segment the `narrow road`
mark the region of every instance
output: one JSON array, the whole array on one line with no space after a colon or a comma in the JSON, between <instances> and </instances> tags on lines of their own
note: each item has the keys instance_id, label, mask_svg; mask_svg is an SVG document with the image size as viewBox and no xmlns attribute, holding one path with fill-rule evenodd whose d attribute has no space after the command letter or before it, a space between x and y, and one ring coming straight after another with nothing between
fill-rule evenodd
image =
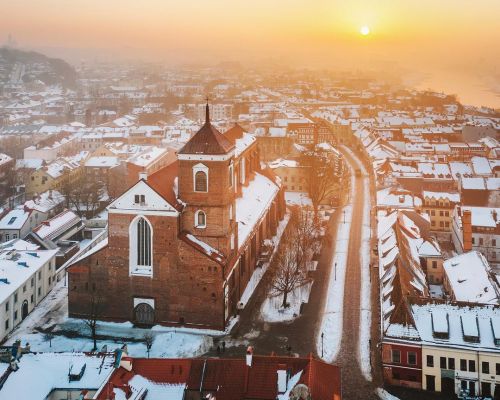
<instances>
[{"instance_id":1,"label":"narrow road","mask_svg":"<svg viewBox=\"0 0 500 400\"><path fill-rule=\"evenodd\" d=\"M335 253L336 234L339 223L342 223L342 212L337 212L330 218L327 233L331 240L323 245L309 300L300 316L291 322L283 323L265 323L260 317L260 310L268 291L264 278L240 317L240 323L230 335L220 339L219 343L225 341L225 350L222 354L213 349L205 355L210 356L241 357L245 352L247 346L252 345L257 354L269 354L273 352L280 355L291 354L305 356L311 353L321 356L321 349L316 349L316 339L319 333L328 292L328 284L332 268L332 260ZM342 367L342 382L343 400L360 399L366 400L379 399L374 393L375 384L366 380L362 373L358 360L359 346L361 279L361 249L365 182L363 177L356 177L352 194L352 219L349 237L348 254L343 306L343 328L340 351L334 363ZM358 165L350 153L342 149L342 154L354 173Z\"/></svg>"},{"instance_id":2,"label":"narrow road","mask_svg":"<svg viewBox=\"0 0 500 400\"><path fill-rule=\"evenodd\" d=\"M361 176L355 178L355 187L353 188L351 228L348 249L348 254L345 285L344 290L343 331L340 351L335 363L342 367L342 380L343 400L377 398L374 394L374 385L365 379L361 371L358 359L359 345L360 315L361 275L360 252L362 248L361 242L362 234L364 197L364 180ZM359 168L356 162L349 152L342 151L344 158L354 171Z\"/></svg>"},{"instance_id":3,"label":"narrow road","mask_svg":"<svg viewBox=\"0 0 500 400\"><path fill-rule=\"evenodd\" d=\"M266 276L256 289L252 298L245 308L240 316L240 322L230 335L223 338L218 342L226 341L226 351L220 356L229 357L241 357L245 352L248 345L252 345L256 354L269 354L273 352L280 355L293 354L301 356L306 356L312 353L317 356L316 341L317 330L320 324L328 287L328 277L330 273L332 256L334 250L330 244L335 241L335 234L340 217L337 212L329 220L327 231L332 239L323 245L317 268L314 274L314 280L308 303L304 306L302 314L291 322L277 323L266 323L260 317L260 310L268 292L268 287L265 282ZM205 355L210 356L219 356L215 348Z\"/></svg>"}]
</instances>

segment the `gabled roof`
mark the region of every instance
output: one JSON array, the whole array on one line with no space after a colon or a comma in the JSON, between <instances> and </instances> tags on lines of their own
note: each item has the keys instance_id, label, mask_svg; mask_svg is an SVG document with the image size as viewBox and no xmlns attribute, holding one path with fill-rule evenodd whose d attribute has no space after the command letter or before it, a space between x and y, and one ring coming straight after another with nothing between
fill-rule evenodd
<instances>
[{"instance_id":1,"label":"gabled roof","mask_svg":"<svg viewBox=\"0 0 500 400\"><path fill-rule=\"evenodd\" d=\"M208 103L206 109L206 122L200 129L186 144L183 148L179 150L178 154L198 154L221 155L226 154L234 148L234 144L213 126L210 122Z\"/></svg>"}]
</instances>

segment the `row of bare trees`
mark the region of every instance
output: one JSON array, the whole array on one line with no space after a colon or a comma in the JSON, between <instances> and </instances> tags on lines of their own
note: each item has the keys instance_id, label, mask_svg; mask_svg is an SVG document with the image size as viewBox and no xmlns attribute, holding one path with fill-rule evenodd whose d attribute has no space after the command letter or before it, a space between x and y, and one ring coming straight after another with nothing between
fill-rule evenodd
<instances>
[{"instance_id":1,"label":"row of bare trees","mask_svg":"<svg viewBox=\"0 0 500 400\"><path fill-rule=\"evenodd\" d=\"M283 235L274 261L271 288L272 294L276 296L283 295L282 306L284 308L288 307L288 295L295 289L303 285L308 281L307 270L307 263L319 249L320 231L320 225L312 209L308 207L298 208L293 208L289 223Z\"/></svg>"}]
</instances>

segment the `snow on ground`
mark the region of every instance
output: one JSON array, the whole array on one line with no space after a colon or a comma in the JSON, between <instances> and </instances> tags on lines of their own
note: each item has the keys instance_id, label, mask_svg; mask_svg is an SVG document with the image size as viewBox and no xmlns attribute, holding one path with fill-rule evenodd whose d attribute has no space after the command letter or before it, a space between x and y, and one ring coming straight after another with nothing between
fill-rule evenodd
<instances>
[{"instance_id":1,"label":"snow on ground","mask_svg":"<svg viewBox=\"0 0 500 400\"><path fill-rule=\"evenodd\" d=\"M71 351L91 351L93 346L88 329L83 320L68 318L67 301L67 288L61 280L53 289L15 330L9 335L5 344L9 345L20 339L23 345L29 343L32 351L52 351L56 352ZM200 355L208 351L212 344L213 340L212 336L224 335L230 328L224 332L211 330L201 330L189 328L176 328L160 326L154 326L151 330L136 328L129 322L122 323L98 322L97 334L111 338L106 340L98 340L97 346L100 350L104 345L108 345L108 350L112 350L126 343L132 356L139 357L147 357L146 346L140 341L146 332L151 332L155 339L150 355L154 357L190 357ZM46 329L53 326L55 334L50 344L43 333L38 332L36 328ZM74 337L69 338L62 335L62 331L71 333Z\"/></svg>"},{"instance_id":2,"label":"snow on ground","mask_svg":"<svg viewBox=\"0 0 500 400\"><path fill-rule=\"evenodd\" d=\"M203 332L188 332L177 329L159 326L148 329L134 328L130 322L120 323L98 322L97 334L105 336L110 338L97 341L97 348L101 349L106 344L109 352L127 343L129 354L134 357L147 357L146 347L141 340L146 332L151 333L155 339L150 353L150 357L167 357L171 358L184 357L191 357L203 354L209 350L213 342L212 337ZM93 344L89 331L83 320L68 318L59 323L54 330L55 334L50 342L44 333L24 330L23 334L17 334L9 339L6 344L12 344L16 339L20 339L23 345L29 343L32 351L39 352L62 352L74 351L79 352L92 350ZM63 336L62 332L70 332L72 337Z\"/></svg>"},{"instance_id":3,"label":"snow on ground","mask_svg":"<svg viewBox=\"0 0 500 400\"><path fill-rule=\"evenodd\" d=\"M399 400L399 398L393 395L392 395L385 390L381 388L377 388L375 392L381 400Z\"/></svg>"},{"instance_id":4,"label":"snow on ground","mask_svg":"<svg viewBox=\"0 0 500 400\"><path fill-rule=\"evenodd\" d=\"M354 157L359 168L362 172L364 181L363 190L364 201L362 227L362 240L360 252L361 283L360 300L360 324L359 339L358 358L363 375L368 381L372 381L371 370L370 339L371 339L371 292L370 269L370 249L371 227L371 198L369 176L364 166Z\"/></svg>"},{"instance_id":5,"label":"snow on ground","mask_svg":"<svg viewBox=\"0 0 500 400\"><path fill-rule=\"evenodd\" d=\"M339 352L342 334L343 320L343 304L346 264L351 223L352 207L352 202L355 178L353 173L351 177L349 204L338 210L341 214L337 228L336 236L335 251L329 278L328 287L327 298L319 332L316 342L316 347L318 354L323 354L322 359L328 362L333 362ZM323 341L320 335L324 334ZM345 223L344 220L344 212L345 214Z\"/></svg>"},{"instance_id":6,"label":"snow on ground","mask_svg":"<svg viewBox=\"0 0 500 400\"><path fill-rule=\"evenodd\" d=\"M296 288L290 293L288 295L287 302L291 305L285 309L281 307L283 299L283 295L273 296L267 298L263 303L261 310L261 316L264 321L269 322L280 322L291 321L299 316L301 303L307 303L308 301L313 282L312 281Z\"/></svg>"}]
</instances>

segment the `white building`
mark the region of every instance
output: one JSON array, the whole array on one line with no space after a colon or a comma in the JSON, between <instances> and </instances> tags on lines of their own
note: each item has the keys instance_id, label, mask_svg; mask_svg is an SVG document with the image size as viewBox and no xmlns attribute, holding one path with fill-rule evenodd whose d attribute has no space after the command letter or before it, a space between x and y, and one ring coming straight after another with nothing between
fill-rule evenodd
<instances>
[{"instance_id":1,"label":"white building","mask_svg":"<svg viewBox=\"0 0 500 400\"><path fill-rule=\"evenodd\" d=\"M458 304L440 303L412 304L412 314L422 346L422 389L450 394L467 393L471 395L491 396L500 389L500 308L493 306L482 306L472 307Z\"/></svg>"},{"instance_id":2,"label":"white building","mask_svg":"<svg viewBox=\"0 0 500 400\"><path fill-rule=\"evenodd\" d=\"M19 240L0 247L0 341L19 324L50 291L54 287L56 267L55 258L58 249L48 250L38 250L38 246Z\"/></svg>"}]
</instances>

